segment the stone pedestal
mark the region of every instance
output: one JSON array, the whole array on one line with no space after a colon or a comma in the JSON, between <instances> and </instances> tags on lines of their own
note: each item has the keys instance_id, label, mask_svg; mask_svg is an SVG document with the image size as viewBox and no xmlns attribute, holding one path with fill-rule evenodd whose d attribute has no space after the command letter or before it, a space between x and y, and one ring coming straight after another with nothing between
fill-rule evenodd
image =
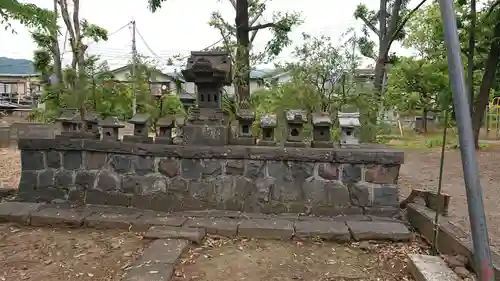
<instances>
[{"instance_id":1,"label":"stone pedestal","mask_svg":"<svg viewBox=\"0 0 500 281\"><path fill-rule=\"evenodd\" d=\"M225 125L199 125L189 124L184 126L183 131L183 144L186 145L216 146L223 146L229 144L229 138L230 130L229 126Z\"/></svg>"}]
</instances>

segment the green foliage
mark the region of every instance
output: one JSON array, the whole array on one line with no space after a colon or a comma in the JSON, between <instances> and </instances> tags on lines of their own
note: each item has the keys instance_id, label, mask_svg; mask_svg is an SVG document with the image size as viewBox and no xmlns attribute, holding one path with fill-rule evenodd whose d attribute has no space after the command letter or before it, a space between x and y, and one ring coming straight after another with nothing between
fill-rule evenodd
<instances>
[{"instance_id":1,"label":"green foliage","mask_svg":"<svg viewBox=\"0 0 500 281\"><path fill-rule=\"evenodd\" d=\"M39 7L33 4L27 3L21 3L16 0L0 0L0 25L4 25L6 30L11 27L10 20L18 20L24 25L31 28L41 28L46 30L54 26L54 14L50 11Z\"/></svg>"}]
</instances>

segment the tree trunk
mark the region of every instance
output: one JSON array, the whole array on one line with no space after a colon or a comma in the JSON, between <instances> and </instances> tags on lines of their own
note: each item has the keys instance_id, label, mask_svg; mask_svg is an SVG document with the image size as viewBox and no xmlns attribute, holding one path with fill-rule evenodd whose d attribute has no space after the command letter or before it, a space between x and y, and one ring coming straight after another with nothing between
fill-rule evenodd
<instances>
[{"instance_id":1,"label":"tree trunk","mask_svg":"<svg viewBox=\"0 0 500 281\"><path fill-rule=\"evenodd\" d=\"M472 122L473 124L475 145L479 149L479 143L478 143L480 128L484 118L484 114L489 101L489 97L490 91L495 84L496 74L500 56L500 43L498 40L492 39L489 52L487 58L485 65L485 70L483 75L477 100L474 110L474 114ZM498 13L497 18L497 22L495 26L493 38L500 38L500 13Z\"/></svg>"},{"instance_id":2,"label":"tree trunk","mask_svg":"<svg viewBox=\"0 0 500 281\"><path fill-rule=\"evenodd\" d=\"M250 83L250 65L249 50L250 46L249 27L248 0L236 0L236 17L235 21L236 27L237 51L236 54L236 70L235 79L237 103L238 106L244 101L248 102L250 97L250 91L249 87Z\"/></svg>"},{"instance_id":3,"label":"tree trunk","mask_svg":"<svg viewBox=\"0 0 500 281\"><path fill-rule=\"evenodd\" d=\"M423 110L423 118L422 122L423 126L423 132L426 133L428 132L427 123L428 112L427 108L424 107Z\"/></svg>"},{"instance_id":4,"label":"tree trunk","mask_svg":"<svg viewBox=\"0 0 500 281\"><path fill-rule=\"evenodd\" d=\"M468 72L467 77L467 81L469 92L469 99L470 111L471 117L473 113L474 95L474 81L473 77L474 73L474 58L475 44L476 22L476 0L471 0L471 8L470 10L471 24L469 32L468 53L467 60Z\"/></svg>"}]
</instances>

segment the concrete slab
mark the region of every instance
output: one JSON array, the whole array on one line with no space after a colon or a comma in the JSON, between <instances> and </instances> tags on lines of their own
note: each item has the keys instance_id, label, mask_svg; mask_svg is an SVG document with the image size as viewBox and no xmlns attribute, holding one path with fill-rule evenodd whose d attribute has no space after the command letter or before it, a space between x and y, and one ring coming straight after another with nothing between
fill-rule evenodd
<instances>
[{"instance_id":1,"label":"concrete slab","mask_svg":"<svg viewBox=\"0 0 500 281\"><path fill-rule=\"evenodd\" d=\"M434 256L414 254L408 255L409 259L408 269L413 276L417 281L458 281L463 280L449 268L443 259L438 256Z\"/></svg>"},{"instance_id":2,"label":"concrete slab","mask_svg":"<svg viewBox=\"0 0 500 281\"><path fill-rule=\"evenodd\" d=\"M42 203L36 203L14 202L0 202L0 222L14 222L27 225L29 222L31 213L36 211L40 209L40 208L46 204Z\"/></svg>"},{"instance_id":3,"label":"concrete slab","mask_svg":"<svg viewBox=\"0 0 500 281\"><path fill-rule=\"evenodd\" d=\"M78 209L66 208L64 207L60 208L49 206L51 207L43 208L31 214L31 218L30 225L38 227L44 226L61 227L81 227L85 218L91 215L91 211Z\"/></svg>"},{"instance_id":4,"label":"concrete slab","mask_svg":"<svg viewBox=\"0 0 500 281\"><path fill-rule=\"evenodd\" d=\"M189 228L166 226L153 226L144 234L144 238L155 239L165 239L170 238L181 239L185 239L191 241L195 243L201 243L206 233L205 229L201 228Z\"/></svg>"},{"instance_id":5,"label":"concrete slab","mask_svg":"<svg viewBox=\"0 0 500 281\"><path fill-rule=\"evenodd\" d=\"M402 241L407 241L413 239L413 234L404 224L400 222L382 221L347 221L346 223L355 241L368 240L379 240Z\"/></svg>"},{"instance_id":6,"label":"concrete slab","mask_svg":"<svg viewBox=\"0 0 500 281\"><path fill-rule=\"evenodd\" d=\"M316 237L321 238L327 240L331 240L341 242L345 242L350 240L350 234L349 230L344 222L338 221L300 221L295 223L295 236L299 238L312 238Z\"/></svg>"},{"instance_id":7,"label":"concrete slab","mask_svg":"<svg viewBox=\"0 0 500 281\"><path fill-rule=\"evenodd\" d=\"M158 239L151 243L147 249L144 252L141 258L135 263L136 265L157 263L162 264L176 264L179 258L185 249L189 246L189 242L185 240L181 239Z\"/></svg>"},{"instance_id":8,"label":"concrete slab","mask_svg":"<svg viewBox=\"0 0 500 281\"><path fill-rule=\"evenodd\" d=\"M275 219L277 220L265 219L250 219L241 221L238 231L239 236L254 238L271 239L290 239L294 233L294 229L292 221L287 220L283 220Z\"/></svg>"},{"instance_id":9,"label":"concrete slab","mask_svg":"<svg viewBox=\"0 0 500 281\"><path fill-rule=\"evenodd\" d=\"M208 234L212 234L217 235L228 237L235 237L237 234L238 224L237 220L226 219L208 218L190 218L185 225L186 227L197 228L204 228Z\"/></svg>"}]
</instances>

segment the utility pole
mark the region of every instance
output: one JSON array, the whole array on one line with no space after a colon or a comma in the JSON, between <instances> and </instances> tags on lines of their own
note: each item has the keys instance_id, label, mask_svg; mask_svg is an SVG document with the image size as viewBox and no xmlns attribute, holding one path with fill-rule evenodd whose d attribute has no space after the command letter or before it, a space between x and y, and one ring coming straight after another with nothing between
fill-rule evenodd
<instances>
[{"instance_id":1,"label":"utility pole","mask_svg":"<svg viewBox=\"0 0 500 281\"><path fill-rule=\"evenodd\" d=\"M132 94L133 98L132 103L132 107L133 115L135 115L137 110L137 104L136 83L137 82L136 75L137 54L136 43L136 23L134 19L131 23L132 25L132 69L131 73L132 77Z\"/></svg>"},{"instance_id":2,"label":"utility pole","mask_svg":"<svg viewBox=\"0 0 500 281\"><path fill-rule=\"evenodd\" d=\"M445 46L447 50L449 75L453 96L454 105L459 136L459 140L465 183L471 232L472 234L474 265L480 281L494 281L495 279L493 268L484 208L483 198L476 153L471 114L469 104L469 98L465 81L456 21L456 14L454 9L453 0L440 0L439 3L443 25Z\"/></svg>"}]
</instances>

